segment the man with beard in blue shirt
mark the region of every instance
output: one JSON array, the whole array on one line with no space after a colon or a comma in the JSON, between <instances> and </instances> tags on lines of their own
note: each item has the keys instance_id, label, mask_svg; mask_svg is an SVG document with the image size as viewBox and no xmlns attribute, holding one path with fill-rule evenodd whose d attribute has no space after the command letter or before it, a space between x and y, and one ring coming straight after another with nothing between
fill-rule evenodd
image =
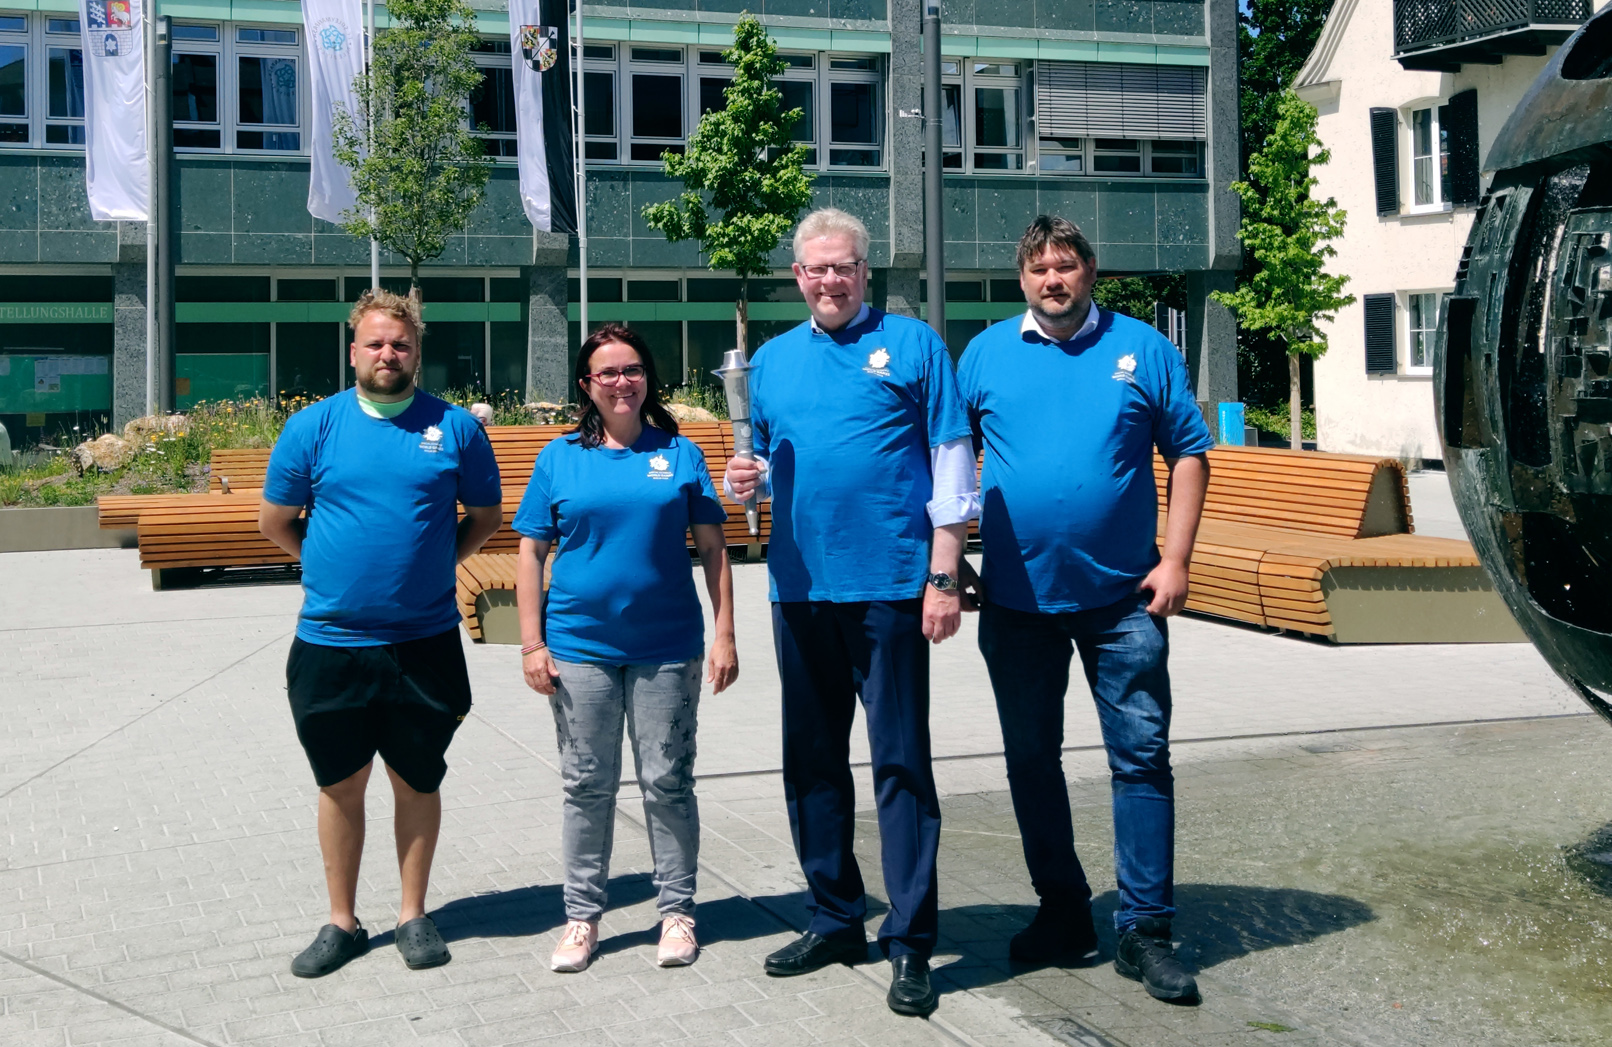
<instances>
[{"instance_id":1,"label":"man with beard in blue shirt","mask_svg":"<svg viewBox=\"0 0 1612 1047\"><path fill-rule=\"evenodd\" d=\"M350 316L355 387L291 415L270 457L258 523L263 534L302 562L305 598L287 665L288 694L295 725L319 787L318 830L329 895L330 920L290 966L296 977L323 977L368 950L368 934L354 913L365 826L364 797L374 757L380 753L392 784L402 893L395 943L411 970L449 962L449 951L423 905L441 820L440 784L446 772L445 751L472 704L455 599L455 564L476 551L498 528L502 520L500 478L489 440L472 414L416 389L422 329L418 300L375 290L361 296Z\"/></svg>"},{"instance_id":2,"label":"man with beard in blue shirt","mask_svg":"<svg viewBox=\"0 0 1612 1047\"><path fill-rule=\"evenodd\" d=\"M1030 309L1022 316L993 325L970 342L958 369L975 439L983 445L981 534L984 551L979 643L997 697L1010 789L1029 873L1041 905L1032 923L1009 943L1012 959L1034 963L1086 956L1097 947L1087 880L1076 855L1061 755L1064 705L1072 654L1078 652L1097 707L1111 769L1118 888L1116 969L1162 1000L1196 998L1196 981L1172 953L1174 798L1168 739L1171 706L1166 618L1181 611L1187 596L1189 563L1207 486L1211 436L1191 393L1180 351L1147 324L1097 307L1090 297L1098 266L1090 244L1073 223L1043 214L1028 227L1017 249L1021 285ZM1171 471L1162 558L1156 546L1158 502L1152 463L1155 446Z\"/></svg>"},{"instance_id":3,"label":"man with beard in blue shirt","mask_svg":"<svg viewBox=\"0 0 1612 1047\"><path fill-rule=\"evenodd\" d=\"M877 938L893 969L887 1004L899 1014L927 1015L937 1003L927 972L938 923L936 868L940 815L930 760L928 647L956 634L962 613L956 580L967 521L977 513L973 451L950 357L943 342L923 323L866 306L868 232L859 219L833 208L808 214L796 230L794 272L812 318L759 348L750 380L756 459L731 459L724 484L738 501L759 488L772 499L772 529L768 556L776 650L782 683L784 780L793 838L813 900L813 917L804 936L766 958L767 974L786 977L865 957L866 897L853 849L855 802L848 739L859 695L867 717L889 910Z\"/></svg>"}]
</instances>

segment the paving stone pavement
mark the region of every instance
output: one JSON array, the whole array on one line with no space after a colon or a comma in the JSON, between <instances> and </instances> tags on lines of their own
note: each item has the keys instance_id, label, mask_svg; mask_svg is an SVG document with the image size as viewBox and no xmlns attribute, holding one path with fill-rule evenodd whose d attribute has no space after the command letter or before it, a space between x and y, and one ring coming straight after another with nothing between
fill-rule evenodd
<instances>
[{"instance_id":1,"label":"paving stone pavement","mask_svg":"<svg viewBox=\"0 0 1612 1047\"><path fill-rule=\"evenodd\" d=\"M391 948L397 884L384 782L372 790L359 914L376 933L373 954L318 982L292 978L286 966L324 920L325 904L314 825L314 788L285 707L282 672L301 592L293 586L224 587L154 593L130 550L0 555L0 606L28 609L0 628L0 839L0 1044L515 1044L553 1038L569 1047L624 1043L785 1047L794 1044L1072 1044L1083 1047L1266 1042L1247 1022L1288 1019L1284 1042L1353 1042L1344 1028L1304 1023L1302 996L1275 1002L1206 974L1216 988L1200 1009L1157 1006L1106 966L1071 972L1019 972L1004 967L1005 941L1032 902L1006 797L996 718L969 620L961 637L934 650L933 736L947 821L942 856L944 1003L932 1022L898 1019L882 1003L888 968L878 962L779 981L761 976L760 957L792 938L806 916L778 780L777 686L763 567L735 569L742 677L732 691L703 700L699 763L703 830L699 964L679 971L655 968L651 861L635 787L624 786L600 960L586 974L560 977L545 970L562 915L553 726L544 702L522 686L514 649L467 645L477 706L453 744L430 904L455 956L446 968L409 973ZM1291 770L1293 734L1578 714L1581 709L1528 646L1343 648L1185 618L1173 623L1177 757L1184 778ZM1104 762L1089 701L1070 701L1068 772L1097 854L1102 855ZM857 849L876 884L877 834L863 834ZM1111 876L1097 859L1089 869L1099 891Z\"/></svg>"}]
</instances>

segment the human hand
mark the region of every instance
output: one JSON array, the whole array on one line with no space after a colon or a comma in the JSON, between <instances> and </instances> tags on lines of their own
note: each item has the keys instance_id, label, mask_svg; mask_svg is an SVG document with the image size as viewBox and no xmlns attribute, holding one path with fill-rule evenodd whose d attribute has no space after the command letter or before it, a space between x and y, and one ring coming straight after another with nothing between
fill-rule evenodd
<instances>
[{"instance_id":1,"label":"human hand","mask_svg":"<svg viewBox=\"0 0 1612 1047\"><path fill-rule=\"evenodd\" d=\"M961 559L959 566L959 591L961 595L961 611L965 613L977 612L981 609L985 595L985 587L980 576L966 559Z\"/></svg>"},{"instance_id":2,"label":"human hand","mask_svg":"<svg viewBox=\"0 0 1612 1047\"><path fill-rule=\"evenodd\" d=\"M1150 614L1161 617L1174 616L1182 610L1187 599L1189 587L1188 571L1185 565L1169 560L1160 562L1138 585L1138 591L1146 591L1153 594L1147 608Z\"/></svg>"},{"instance_id":3,"label":"human hand","mask_svg":"<svg viewBox=\"0 0 1612 1047\"><path fill-rule=\"evenodd\" d=\"M753 459L741 457L734 457L729 460L725 473L725 483L732 491L738 501L744 502L755 492L760 483L762 473L758 462Z\"/></svg>"},{"instance_id":4,"label":"human hand","mask_svg":"<svg viewBox=\"0 0 1612 1047\"><path fill-rule=\"evenodd\" d=\"M957 590L942 592L927 583L924 587L922 629L924 637L937 645L954 635L961 626L961 597Z\"/></svg>"},{"instance_id":5,"label":"human hand","mask_svg":"<svg viewBox=\"0 0 1612 1047\"><path fill-rule=\"evenodd\" d=\"M712 685L712 694L719 694L737 679L739 672L734 636L718 634L712 646L709 656L706 681Z\"/></svg>"},{"instance_id":6,"label":"human hand","mask_svg":"<svg viewBox=\"0 0 1612 1047\"><path fill-rule=\"evenodd\" d=\"M556 693L557 687L556 682L559 675L548 647L544 647L523 656L522 663L523 674L526 682L533 690L546 696L551 696Z\"/></svg>"}]
</instances>

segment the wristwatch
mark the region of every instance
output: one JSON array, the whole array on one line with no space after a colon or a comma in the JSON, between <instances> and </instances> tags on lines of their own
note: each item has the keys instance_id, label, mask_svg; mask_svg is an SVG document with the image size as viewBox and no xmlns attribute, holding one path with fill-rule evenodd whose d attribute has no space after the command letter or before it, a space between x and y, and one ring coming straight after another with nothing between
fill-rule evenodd
<instances>
[{"instance_id":1,"label":"wristwatch","mask_svg":"<svg viewBox=\"0 0 1612 1047\"><path fill-rule=\"evenodd\" d=\"M927 580L928 584L940 592L952 592L957 590L959 582L952 576L943 572L939 572L928 575Z\"/></svg>"}]
</instances>

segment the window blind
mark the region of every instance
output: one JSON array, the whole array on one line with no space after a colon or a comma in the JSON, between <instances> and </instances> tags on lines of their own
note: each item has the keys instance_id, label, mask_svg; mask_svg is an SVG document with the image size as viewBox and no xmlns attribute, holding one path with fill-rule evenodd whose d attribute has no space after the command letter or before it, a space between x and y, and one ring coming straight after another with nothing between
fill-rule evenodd
<instances>
[{"instance_id":1,"label":"window blind","mask_svg":"<svg viewBox=\"0 0 1612 1047\"><path fill-rule=\"evenodd\" d=\"M1365 364L1367 374L1389 374L1397 372L1397 359L1394 316L1396 296L1392 293L1382 294L1368 294L1363 296L1365 336Z\"/></svg>"},{"instance_id":2,"label":"window blind","mask_svg":"<svg viewBox=\"0 0 1612 1047\"><path fill-rule=\"evenodd\" d=\"M1038 133L1046 138L1086 137L1204 141L1207 137L1206 72L1203 67L1109 63L1043 61L1037 64L1037 95L1036 116Z\"/></svg>"}]
</instances>

